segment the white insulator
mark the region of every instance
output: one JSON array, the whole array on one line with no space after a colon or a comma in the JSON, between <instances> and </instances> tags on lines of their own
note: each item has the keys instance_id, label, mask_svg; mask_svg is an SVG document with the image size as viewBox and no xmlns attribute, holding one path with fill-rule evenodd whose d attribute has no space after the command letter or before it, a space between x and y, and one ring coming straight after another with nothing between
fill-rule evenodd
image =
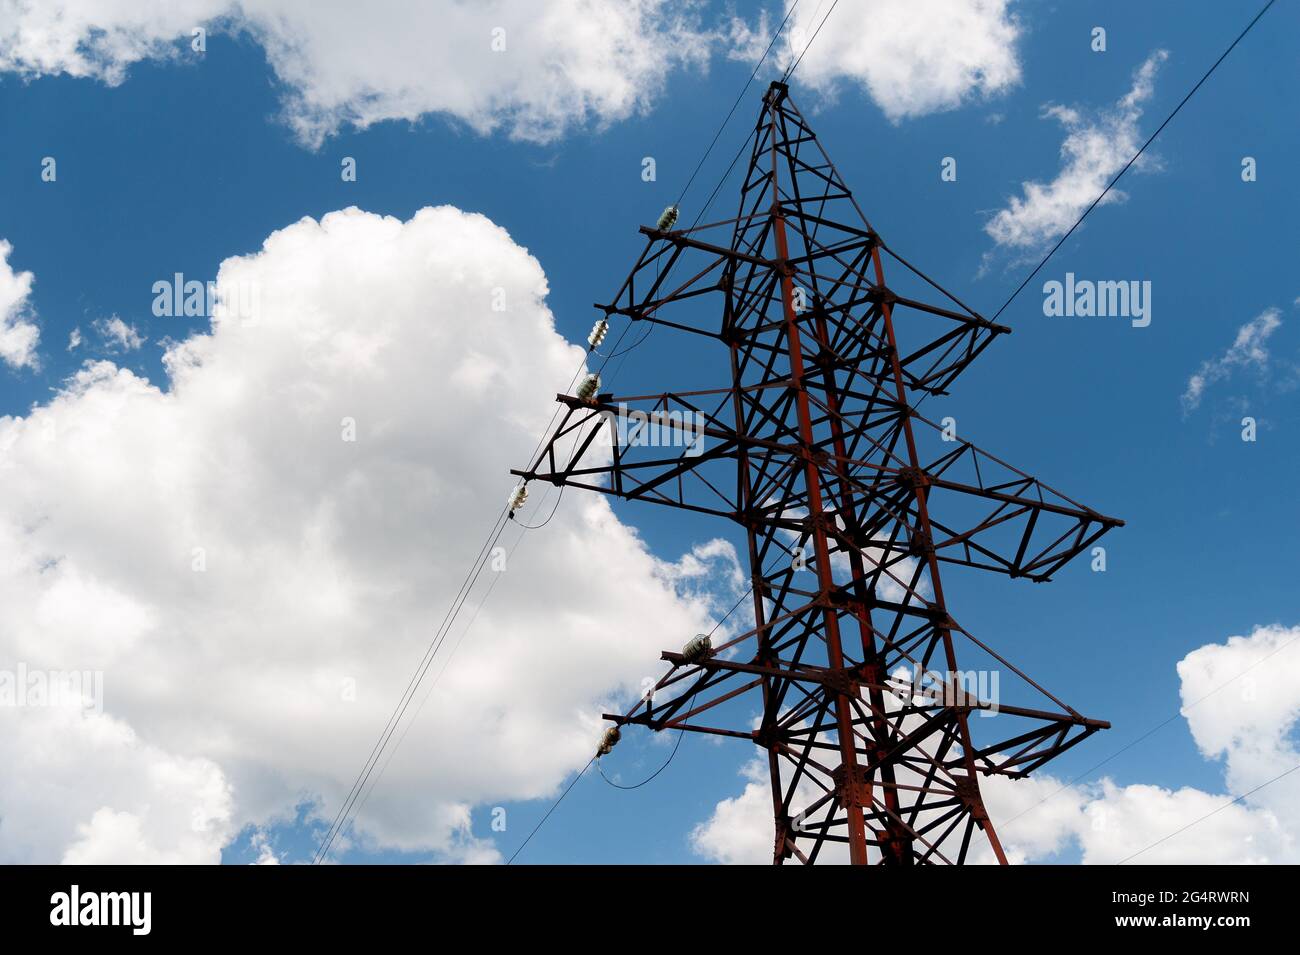
<instances>
[{"instance_id":1,"label":"white insulator","mask_svg":"<svg viewBox=\"0 0 1300 955\"><path fill-rule=\"evenodd\" d=\"M604 733L597 751L598 756L608 755L621 738L621 734L618 726L610 726Z\"/></svg>"},{"instance_id":2,"label":"white insulator","mask_svg":"<svg viewBox=\"0 0 1300 955\"><path fill-rule=\"evenodd\" d=\"M657 225L657 230L662 232L671 230L676 223L678 218L678 208L675 204L666 207L659 218Z\"/></svg>"},{"instance_id":3,"label":"white insulator","mask_svg":"<svg viewBox=\"0 0 1300 955\"><path fill-rule=\"evenodd\" d=\"M609 322L607 318L602 318L595 323L588 337L589 346L593 349L599 347L603 342L608 332Z\"/></svg>"},{"instance_id":4,"label":"white insulator","mask_svg":"<svg viewBox=\"0 0 1300 955\"><path fill-rule=\"evenodd\" d=\"M513 513L519 510L523 506L527 499L527 488L523 485L518 485L511 493L508 502L510 512Z\"/></svg>"},{"instance_id":5,"label":"white insulator","mask_svg":"<svg viewBox=\"0 0 1300 955\"><path fill-rule=\"evenodd\" d=\"M682 655L687 663L696 663L709 656L712 650L712 645L710 636L706 634L698 634L683 647Z\"/></svg>"},{"instance_id":6,"label":"white insulator","mask_svg":"<svg viewBox=\"0 0 1300 955\"><path fill-rule=\"evenodd\" d=\"M577 397L585 401L590 400L596 395L600 386L600 378L598 374L591 373L587 375L580 383L577 390Z\"/></svg>"}]
</instances>

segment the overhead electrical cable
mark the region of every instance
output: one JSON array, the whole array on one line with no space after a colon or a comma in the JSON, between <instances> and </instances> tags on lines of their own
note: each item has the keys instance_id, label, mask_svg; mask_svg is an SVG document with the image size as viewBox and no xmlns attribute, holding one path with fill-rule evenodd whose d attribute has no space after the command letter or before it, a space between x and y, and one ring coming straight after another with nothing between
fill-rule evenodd
<instances>
[{"instance_id":1,"label":"overhead electrical cable","mask_svg":"<svg viewBox=\"0 0 1300 955\"><path fill-rule=\"evenodd\" d=\"M686 730L681 730L667 760L647 778L634 785L624 785L611 781L606 777L599 765L599 754L593 756L563 791L508 860L507 865L512 864L527 845L567 796L577 782L595 762L603 779L613 787L624 790L635 790L647 784L669 767L680 746ZM714 625L708 633L710 638L753 592L752 584L723 616Z\"/></svg>"},{"instance_id":2,"label":"overhead electrical cable","mask_svg":"<svg viewBox=\"0 0 1300 955\"><path fill-rule=\"evenodd\" d=\"M1211 66L1138 150L1116 174L1101 193L1084 211L997 311L990 320L995 321L1037 274L1054 254L1082 223L1091 211L1098 206L1119 180L1131 167L1209 78L1232 51L1250 31L1276 0L1269 0Z\"/></svg>"},{"instance_id":3,"label":"overhead electrical cable","mask_svg":"<svg viewBox=\"0 0 1300 955\"><path fill-rule=\"evenodd\" d=\"M505 528L512 523L512 508L508 506L499 514L433 638L417 666L394 710L313 857L313 864L323 862L341 832L350 828L349 818L356 810L360 798L427 672L443 643L484 565L486 556L496 544ZM797 0L784 19L687 182L678 203L684 198L707 158L766 59L798 4ZM528 460L536 456L561 410L558 405ZM628 322L614 342L611 351L615 352L632 325ZM570 393L588 361L584 358L567 389ZM554 515L554 510L542 523L526 529L544 527ZM604 356L596 374L603 370L610 356ZM644 341L644 337L620 355L620 357ZM724 180L736 163L734 159L724 175ZM595 352L594 344L588 351L588 357ZM712 195L716 195L720 184L714 188Z\"/></svg>"},{"instance_id":4,"label":"overhead electrical cable","mask_svg":"<svg viewBox=\"0 0 1300 955\"><path fill-rule=\"evenodd\" d=\"M1265 788L1300 769L1300 763L1259 785L1215 809L1172 832L1153 843L1119 861L1116 865L1122 865L1217 814Z\"/></svg>"}]
</instances>

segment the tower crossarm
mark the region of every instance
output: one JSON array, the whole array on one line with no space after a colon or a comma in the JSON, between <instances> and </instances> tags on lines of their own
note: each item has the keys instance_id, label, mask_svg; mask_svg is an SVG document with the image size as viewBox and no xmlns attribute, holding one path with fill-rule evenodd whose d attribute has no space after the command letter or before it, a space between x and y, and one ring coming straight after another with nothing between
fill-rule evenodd
<instances>
[{"instance_id":1,"label":"tower crossarm","mask_svg":"<svg viewBox=\"0 0 1300 955\"><path fill-rule=\"evenodd\" d=\"M923 468L915 468L885 453L879 441L869 457L851 458L819 446L809 451L796 435L774 431L772 437L733 428L728 405L733 389L619 398L604 394L588 400L561 394L565 412L531 468L512 472L527 479L594 490L627 499L680 507L793 535L791 545L806 531L799 490L792 480L810 455L826 482L840 481L846 492L825 511L825 525L837 552L871 551L887 565L890 552L915 558L932 550L937 560L1042 582L1123 522L1086 507L970 443L958 442ZM753 475L750 501L737 493L733 475L742 456ZM918 509L923 498L927 506L929 530L923 528ZM746 398L761 402L763 387L746 389ZM912 420L941 432L942 428L914 414ZM847 426L839 436L854 437Z\"/></svg>"},{"instance_id":2,"label":"tower crossarm","mask_svg":"<svg viewBox=\"0 0 1300 955\"><path fill-rule=\"evenodd\" d=\"M1010 333L1009 327L991 322L953 300L951 308L908 297L863 279L877 241L874 232L782 261L704 241L694 236L642 227L649 240L640 258L612 302L595 305L606 314L687 332L727 344L763 347L761 339L782 328L782 321L768 317L768 312L779 300L778 277L790 274L807 306L800 323L826 322L829 330L823 351L844 363L858 365L884 356L883 305L889 305L907 333L900 345L899 364L908 390L924 394L943 394L960 373L998 337ZM883 377L888 370L875 360L867 364ZM694 308L671 307L694 303Z\"/></svg>"}]
</instances>

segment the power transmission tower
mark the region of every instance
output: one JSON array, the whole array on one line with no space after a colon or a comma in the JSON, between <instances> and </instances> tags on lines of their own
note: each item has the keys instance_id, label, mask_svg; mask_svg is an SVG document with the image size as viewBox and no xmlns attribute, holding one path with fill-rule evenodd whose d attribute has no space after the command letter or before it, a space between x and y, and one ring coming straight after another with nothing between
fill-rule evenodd
<instances>
[{"instance_id":1,"label":"power transmission tower","mask_svg":"<svg viewBox=\"0 0 1300 955\"><path fill-rule=\"evenodd\" d=\"M984 320L889 250L869 224L781 82L765 93L736 218L681 230L642 228L648 244L605 313L699 337L727 359L729 383L723 388L619 398L590 387L559 397L564 413L538 456L520 476L728 518L745 529L755 625L721 645L662 654L672 667L654 690L625 715L606 715L615 722L752 740L766 755L774 816L773 861L815 862L829 843L845 844L853 864L964 863L981 837L999 862L1007 861L981 796L980 777L1022 777L1109 723L1080 716L960 627L948 611L939 572L945 562L1042 581L1120 522L1076 503L922 417L912 402L941 393L1004 328ZM881 259L899 262L907 279L944 295L940 306L899 295L886 286ZM1004 703L1008 682L1034 705ZM983 669L960 671L959 655Z\"/></svg>"}]
</instances>

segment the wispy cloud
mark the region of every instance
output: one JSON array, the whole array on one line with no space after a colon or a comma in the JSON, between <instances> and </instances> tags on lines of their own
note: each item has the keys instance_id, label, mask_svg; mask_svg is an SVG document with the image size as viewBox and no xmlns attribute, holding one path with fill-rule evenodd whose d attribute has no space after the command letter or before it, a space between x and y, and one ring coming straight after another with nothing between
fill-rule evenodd
<instances>
[{"instance_id":1,"label":"wispy cloud","mask_svg":"<svg viewBox=\"0 0 1300 955\"><path fill-rule=\"evenodd\" d=\"M98 319L93 322L93 327L102 340L106 348L111 352L124 352L138 350L146 340L133 325L128 324L115 314L107 319ZM80 341L79 333L76 340Z\"/></svg>"},{"instance_id":2,"label":"wispy cloud","mask_svg":"<svg viewBox=\"0 0 1300 955\"><path fill-rule=\"evenodd\" d=\"M1030 254L1065 233L1141 146L1139 122L1145 105L1153 96L1156 72L1169 54L1158 49L1136 70L1132 88L1115 105L1090 116L1075 108L1052 104L1043 108L1043 115L1060 121L1067 133L1059 151L1064 165L1051 182L1025 181L1022 195L1010 197L1008 206L998 211L985 226L985 231L999 247ZM1101 204L1121 202L1126 195L1113 189ZM1134 169L1151 163L1141 159Z\"/></svg>"},{"instance_id":3,"label":"wispy cloud","mask_svg":"<svg viewBox=\"0 0 1300 955\"><path fill-rule=\"evenodd\" d=\"M1197 372L1190 376L1182 400L1185 413L1189 413L1199 406L1206 388L1215 383L1229 378L1236 370L1253 366L1262 372L1267 370L1270 358L1267 341L1281 324L1281 314L1278 308L1269 308L1239 328L1232 344L1221 356L1203 362Z\"/></svg>"}]
</instances>

